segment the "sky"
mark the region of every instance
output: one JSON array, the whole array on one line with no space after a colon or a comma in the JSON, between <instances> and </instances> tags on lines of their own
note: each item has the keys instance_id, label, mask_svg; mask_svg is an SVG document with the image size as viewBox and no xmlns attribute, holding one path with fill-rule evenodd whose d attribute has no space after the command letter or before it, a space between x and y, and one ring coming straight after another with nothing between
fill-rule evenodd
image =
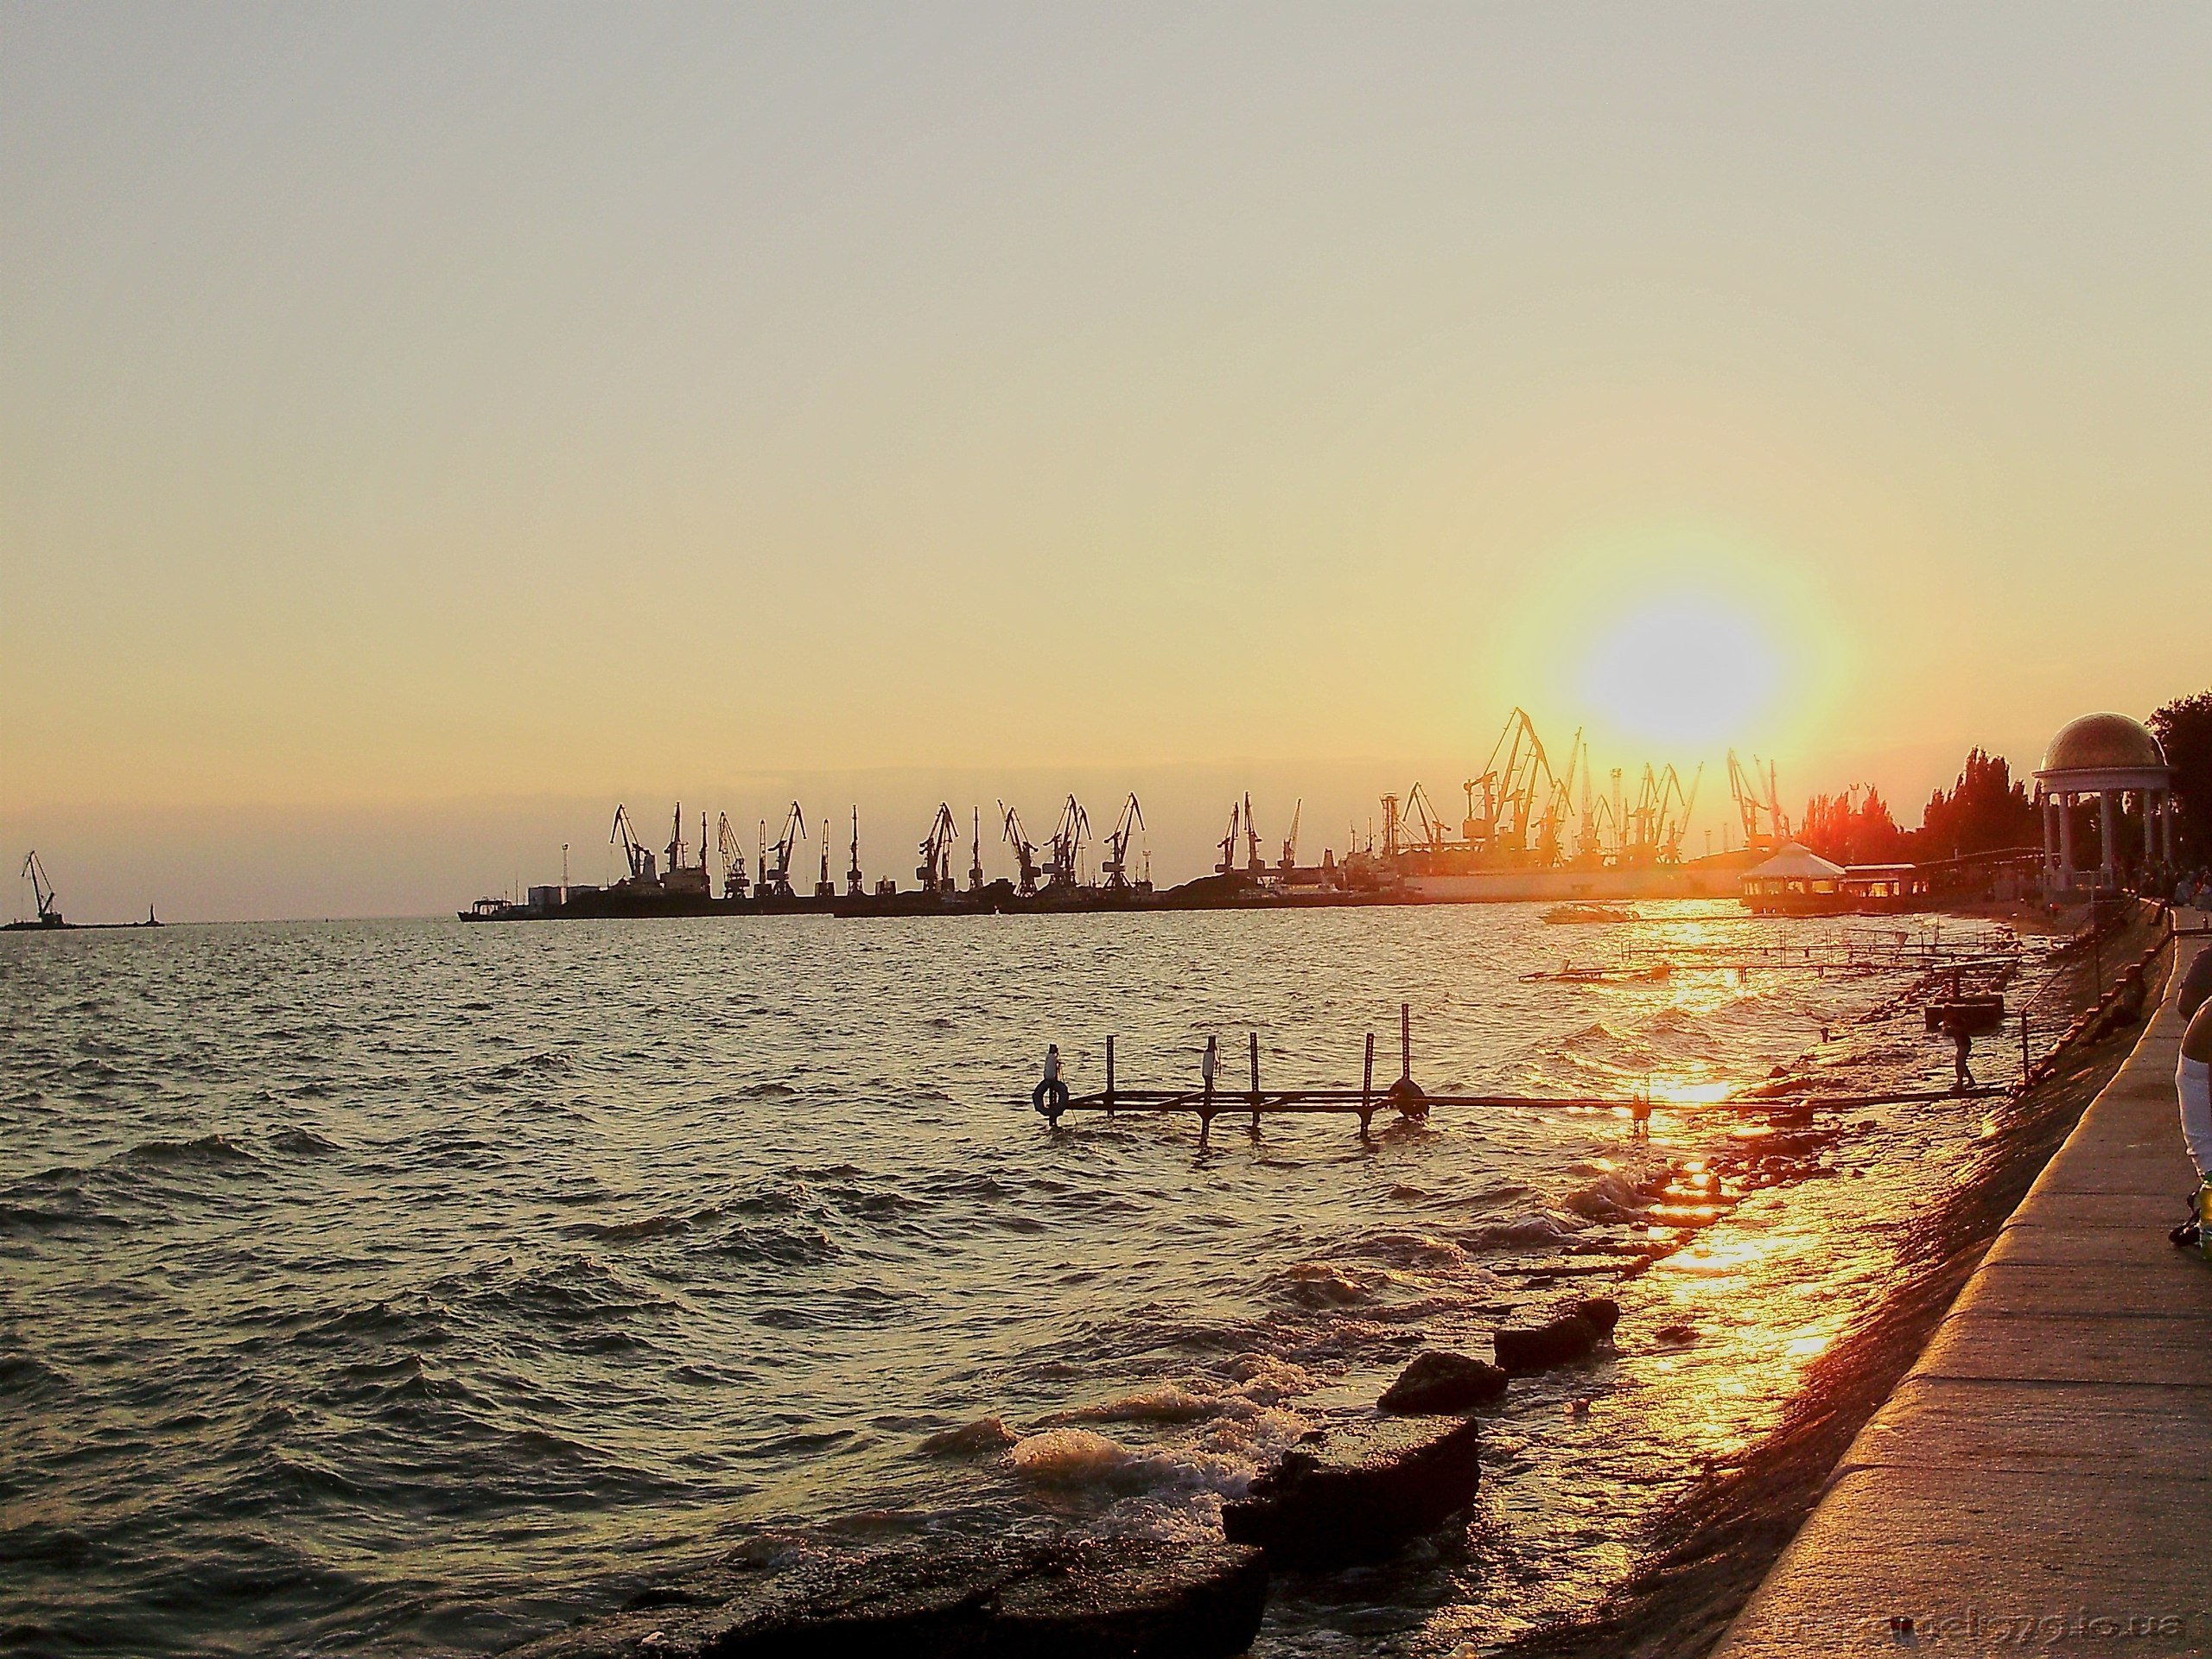
<instances>
[{"instance_id":1,"label":"sky","mask_svg":"<svg viewBox=\"0 0 2212 1659\"><path fill-rule=\"evenodd\" d=\"M597 878L610 812L862 815L864 855L903 880L934 804L1017 803L1034 831L1071 790L1102 819L1136 788L1161 880L1208 867L1231 798L1249 788L1270 839L1301 800L1308 857L1419 776L1448 809L1517 703L1562 754L1579 729L1605 769L1706 763L1700 825L1724 823L1726 750L1774 759L1785 798L1873 782L1907 818L1975 742L2030 766L2058 723L2089 709L2144 714L2212 678L2212 10L2189 5L536 7L10 4L0 29L0 854L37 847L77 918L435 913L521 881Z\"/></svg>"}]
</instances>

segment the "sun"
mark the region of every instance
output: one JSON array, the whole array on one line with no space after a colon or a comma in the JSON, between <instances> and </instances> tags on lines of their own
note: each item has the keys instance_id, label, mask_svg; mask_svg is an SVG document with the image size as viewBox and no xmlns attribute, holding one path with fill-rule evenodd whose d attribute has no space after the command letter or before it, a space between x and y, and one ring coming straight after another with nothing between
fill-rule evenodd
<instances>
[{"instance_id":1,"label":"sun","mask_svg":"<svg viewBox=\"0 0 2212 1659\"><path fill-rule=\"evenodd\" d=\"M1782 688L1784 664L1770 630L1753 613L1721 593L1686 591L1649 597L1596 630L1587 645L1580 688L1586 700L1624 734L1668 745L1700 746L1732 741L1770 714Z\"/></svg>"}]
</instances>

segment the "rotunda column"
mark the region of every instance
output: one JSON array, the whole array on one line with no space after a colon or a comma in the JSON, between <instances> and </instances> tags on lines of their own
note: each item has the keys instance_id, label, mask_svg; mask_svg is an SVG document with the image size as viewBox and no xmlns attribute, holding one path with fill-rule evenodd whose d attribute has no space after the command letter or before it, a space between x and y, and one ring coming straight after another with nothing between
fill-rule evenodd
<instances>
[{"instance_id":1,"label":"rotunda column","mask_svg":"<svg viewBox=\"0 0 2212 1659\"><path fill-rule=\"evenodd\" d=\"M2070 792L2062 791L2056 794L2060 847L2060 889L2062 893L2070 893L2075 884L2074 798Z\"/></svg>"},{"instance_id":2,"label":"rotunda column","mask_svg":"<svg viewBox=\"0 0 2212 1659\"><path fill-rule=\"evenodd\" d=\"M2100 887L2115 885L2117 868L2115 791L2107 789L2099 791L2099 801L2101 852Z\"/></svg>"},{"instance_id":3,"label":"rotunda column","mask_svg":"<svg viewBox=\"0 0 2212 1659\"><path fill-rule=\"evenodd\" d=\"M2044 857L2043 865L2045 887L2049 887L2055 883L2057 868L2056 806L2055 798L2047 791L2042 791L2038 803L2043 836Z\"/></svg>"}]
</instances>

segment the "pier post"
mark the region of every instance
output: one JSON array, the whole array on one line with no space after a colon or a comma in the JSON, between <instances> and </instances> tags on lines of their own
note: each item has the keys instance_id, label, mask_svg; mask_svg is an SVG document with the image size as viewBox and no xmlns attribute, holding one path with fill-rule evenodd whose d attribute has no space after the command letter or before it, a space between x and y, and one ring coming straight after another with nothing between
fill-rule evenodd
<instances>
[{"instance_id":1,"label":"pier post","mask_svg":"<svg viewBox=\"0 0 2212 1659\"><path fill-rule=\"evenodd\" d=\"M1370 1030L1367 1036L1367 1065L1360 1072L1360 1139L1367 1140L1367 1123L1374 1122L1376 1085L1376 1033Z\"/></svg>"},{"instance_id":2,"label":"pier post","mask_svg":"<svg viewBox=\"0 0 2212 1659\"><path fill-rule=\"evenodd\" d=\"M1256 1030L1249 1033L1250 1092L1252 1111L1250 1130L1251 1137L1258 1140L1261 1131L1259 1057L1259 1046Z\"/></svg>"},{"instance_id":3,"label":"pier post","mask_svg":"<svg viewBox=\"0 0 2212 1659\"><path fill-rule=\"evenodd\" d=\"M1410 1082L1410 1003L1402 1003L1401 1020L1402 1080Z\"/></svg>"},{"instance_id":4,"label":"pier post","mask_svg":"<svg viewBox=\"0 0 2212 1659\"><path fill-rule=\"evenodd\" d=\"M1109 1116L1113 1111L1116 1081L1115 1046L1116 1038L1109 1033L1105 1039L1105 1081L1104 1104Z\"/></svg>"}]
</instances>

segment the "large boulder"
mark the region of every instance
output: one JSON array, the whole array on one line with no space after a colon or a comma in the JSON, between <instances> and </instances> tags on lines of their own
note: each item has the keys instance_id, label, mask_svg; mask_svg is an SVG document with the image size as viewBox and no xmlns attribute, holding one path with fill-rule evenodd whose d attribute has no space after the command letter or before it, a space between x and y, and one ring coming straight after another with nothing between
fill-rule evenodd
<instances>
[{"instance_id":1,"label":"large boulder","mask_svg":"<svg viewBox=\"0 0 2212 1659\"><path fill-rule=\"evenodd\" d=\"M1277 1466L1253 1482L1245 1497L1224 1504L1222 1524L1230 1541L1260 1547L1276 1564L1306 1568L1329 1567L1389 1557L1413 1536L1434 1529L1473 1501L1479 1478L1478 1425L1471 1419L1439 1433L1425 1425L1380 1419L1359 1427L1321 1430L1287 1453Z\"/></svg>"},{"instance_id":2,"label":"large boulder","mask_svg":"<svg viewBox=\"0 0 2212 1659\"><path fill-rule=\"evenodd\" d=\"M529 1659L878 1659L889 1653L905 1659L1230 1659L1248 1650L1264 1611L1268 1572L1258 1550L1230 1543L1171 1544L1151 1540L1109 1539L1024 1545L948 1543L810 1564L783 1571L725 1570L639 1597L629 1611L587 1624L519 1650Z\"/></svg>"},{"instance_id":3,"label":"large boulder","mask_svg":"<svg viewBox=\"0 0 2212 1659\"><path fill-rule=\"evenodd\" d=\"M1498 1365L1508 1374L1527 1374L1570 1364L1588 1357L1600 1343L1609 1339L1621 1315L1618 1303L1607 1298L1590 1298L1578 1303L1571 1312L1536 1326L1498 1329L1492 1335Z\"/></svg>"},{"instance_id":4,"label":"large boulder","mask_svg":"<svg viewBox=\"0 0 2212 1659\"><path fill-rule=\"evenodd\" d=\"M1463 1414L1498 1400L1508 1388L1508 1374L1495 1365L1459 1354L1443 1351L1430 1351L1416 1356L1381 1397L1379 1406L1386 1412L1409 1414Z\"/></svg>"}]
</instances>

